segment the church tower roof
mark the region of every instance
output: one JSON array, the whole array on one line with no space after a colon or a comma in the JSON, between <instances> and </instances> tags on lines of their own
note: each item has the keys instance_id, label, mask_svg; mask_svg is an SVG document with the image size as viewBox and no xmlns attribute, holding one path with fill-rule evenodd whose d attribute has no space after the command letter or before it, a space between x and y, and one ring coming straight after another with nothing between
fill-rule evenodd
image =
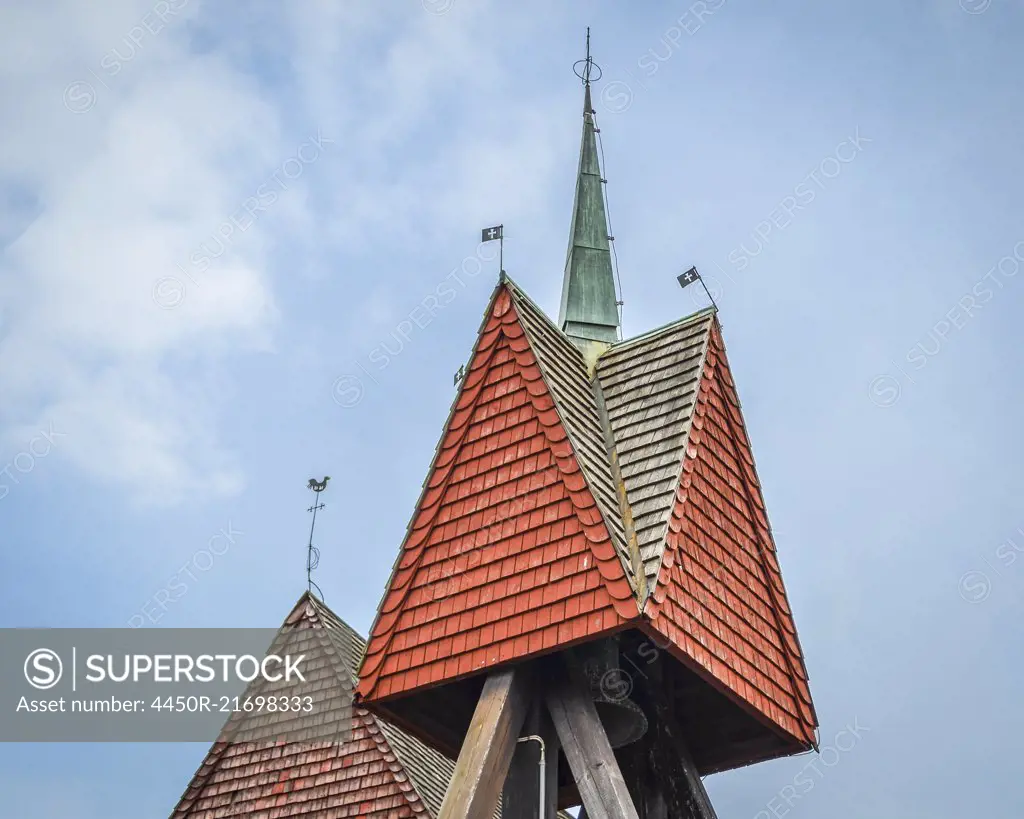
<instances>
[{"instance_id":1,"label":"church tower roof","mask_svg":"<svg viewBox=\"0 0 1024 819\"><path fill-rule=\"evenodd\" d=\"M815 748L817 723L806 670L716 309L705 309L632 339L620 339L620 320L590 83L592 64L589 50L579 75L584 83L583 134L558 321L554 322L504 273L499 277L368 638L355 700L442 752L456 756L470 730L484 681L515 666L541 667L554 656L613 639L625 660L656 644L664 668L657 696L687 727L688 754L701 775ZM559 784L559 805L577 804L572 781Z\"/></svg>"},{"instance_id":2,"label":"church tower roof","mask_svg":"<svg viewBox=\"0 0 1024 819\"><path fill-rule=\"evenodd\" d=\"M366 643L311 594L304 595L278 635L327 649L314 683L350 696L342 740L324 718L279 712L250 736L245 717L232 716L171 818L216 819L246 815L437 817L492 816L504 781L506 815L522 816L527 779L552 811L584 803L589 815L638 816L632 801L644 792L671 815L714 816L699 777L816 748L819 723L716 306L623 340L591 91L589 32L586 59L577 63L584 88L583 133L559 314L555 323L502 269L477 334ZM642 716L644 726L613 746L598 706L624 708ZM541 777L509 762L524 740L538 740ZM257 742L296 724L322 742Z\"/></svg>"},{"instance_id":3,"label":"church tower roof","mask_svg":"<svg viewBox=\"0 0 1024 819\"><path fill-rule=\"evenodd\" d=\"M368 640L356 697L443 751L455 756L467 729L481 672L631 629L650 635L684 666L678 683L691 691L677 706L692 725L708 725L691 737L697 766L703 774L814 747L816 722L804 663L715 310L704 310L640 337L609 345L594 367L507 275L497 285ZM751 740L742 747L720 740L724 724ZM726 699L771 728L766 733L755 728L740 711L730 712ZM703 690L688 681L691 673L711 685ZM426 725L424 714L445 714Z\"/></svg>"}]
</instances>

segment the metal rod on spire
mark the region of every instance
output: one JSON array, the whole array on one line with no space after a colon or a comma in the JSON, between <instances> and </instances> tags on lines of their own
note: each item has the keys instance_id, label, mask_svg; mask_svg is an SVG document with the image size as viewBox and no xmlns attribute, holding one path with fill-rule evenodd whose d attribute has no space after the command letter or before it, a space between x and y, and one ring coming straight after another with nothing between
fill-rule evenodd
<instances>
[{"instance_id":1,"label":"metal rod on spire","mask_svg":"<svg viewBox=\"0 0 1024 819\"><path fill-rule=\"evenodd\" d=\"M590 54L590 27L588 26L586 30L586 42L585 59L586 65L584 73L584 84L589 86L590 80L590 68L592 64L592 60Z\"/></svg>"},{"instance_id":2,"label":"metal rod on spire","mask_svg":"<svg viewBox=\"0 0 1024 819\"><path fill-rule=\"evenodd\" d=\"M326 476L320 481L310 477L307 487L315 492L315 503L307 511L312 513L312 519L308 546L306 567L307 573L307 587L310 592L315 588L322 602L323 594L321 588L311 579L312 571L316 569L319 563L320 555L319 549L313 545L313 534L315 526L316 514L318 510L324 508L325 504L319 502L320 493L325 489L330 478Z\"/></svg>"}]
</instances>

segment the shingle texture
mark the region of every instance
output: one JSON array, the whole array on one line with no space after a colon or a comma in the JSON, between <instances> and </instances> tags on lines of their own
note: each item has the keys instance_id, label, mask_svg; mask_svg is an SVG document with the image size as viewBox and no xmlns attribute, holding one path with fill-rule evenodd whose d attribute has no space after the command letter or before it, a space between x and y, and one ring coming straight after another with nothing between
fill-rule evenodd
<instances>
[{"instance_id":1,"label":"shingle texture","mask_svg":"<svg viewBox=\"0 0 1024 819\"><path fill-rule=\"evenodd\" d=\"M227 819L235 817L254 819L377 817L396 819L436 816L454 768L452 761L359 706L352 711L352 729L344 742L240 742L229 723L209 752L171 815L172 819ZM305 594L285 624L293 627L300 619L329 639L337 651L337 667L321 671L326 679L338 673L346 685L351 685L365 646L361 637L320 602Z\"/></svg>"},{"instance_id":2,"label":"shingle texture","mask_svg":"<svg viewBox=\"0 0 1024 819\"><path fill-rule=\"evenodd\" d=\"M576 448L568 431L594 421L583 412L568 425L563 423L517 304L508 285L501 285L496 292L370 636L357 690L368 699L385 697L456 678L612 630L638 614L638 604L607 525L580 463L599 454ZM570 380L557 388L567 401L576 397Z\"/></svg>"},{"instance_id":3,"label":"shingle texture","mask_svg":"<svg viewBox=\"0 0 1024 819\"><path fill-rule=\"evenodd\" d=\"M707 313L639 339L613 346L598 362L597 374L604 392L607 409L647 579L653 584L659 571L670 509L679 477L712 317Z\"/></svg>"},{"instance_id":4,"label":"shingle texture","mask_svg":"<svg viewBox=\"0 0 1024 819\"><path fill-rule=\"evenodd\" d=\"M653 597L645 611L654 626L732 694L751 705L792 736L812 746L817 723L811 701L806 671L785 590L737 397L717 323L712 323L682 464L681 475L671 493L671 506L662 565Z\"/></svg>"},{"instance_id":5,"label":"shingle texture","mask_svg":"<svg viewBox=\"0 0 1024 819\"><path fill-rule=\"evenodd\" d=\"M596 501L631 585L636 586L614 482L609 466L609 458L591 381L581 352L550 320L518 287L509 282L508 288L540 369L588 484Z\"/></svg>"},{"instance_id":6,"label":"shingle texture","mask_svg":"<svg viewBox=\"0 0 1024 819\"><path fill-rule=\"evenodd\" d=\"M669 636L678 657L715 686L806 747L813 746L816 724L804 666L737 397L714 311L704 311L637 338L610 345L590 373L580 351L511 281L500 282L482 326L467 377L456 400L374 626L357 695L372 703L595 636L613 627L645 623Z\"/></svg>"}]
</instances>

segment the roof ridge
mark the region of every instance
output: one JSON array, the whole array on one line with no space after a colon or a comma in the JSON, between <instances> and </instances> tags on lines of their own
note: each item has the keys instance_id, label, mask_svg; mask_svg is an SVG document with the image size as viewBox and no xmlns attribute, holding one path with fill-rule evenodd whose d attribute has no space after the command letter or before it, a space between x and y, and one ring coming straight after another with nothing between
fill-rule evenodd
<instances>
[{"instance_id":1,"label":"roof ridge","mask_svg":"<svg viewBox=\"0 0 1024 819\"><path fill-rule=\"evenodd\" d=\"M631 506L619 464L617 444L609 418L602 385L596 374L591 383L606 448L622 519L630 563L635 578L634 589L636 593L638 608L642 615L650 591L640 550Z\"/></svg>"},{"instance_id":2,"label":"roof ridge","mask_svg":"<svg viewBox=\"0 0 1024 819\"><path fill-rule=\"evenodd\" d=\"M602 355L601 359L627 349L634 344L649 340L653 337L702 318L717 314L718 310L713 307L707 307L683 317L659 326L636 336L613 343Z\"/></svg>"},{"instance_id":3,"label":"roof ridge","mask_svg":"<svg viewBox=\"0 0 1024 819\"><path fill-rule=\"evenodd\" d=\"M465 480L457 468L459 454L480 449L481 443L469 436L479 407L495 398L488 381L494 373L505 379L516 373L528 412L535 417L537 445L550 454L552 485L558 484L567 504L561 513L575 519L583 536L579 548L588 550L593 560L583 560L579 572L598 571L603 591L599 602L592 602L608 613L608 623L601 618L586 627L600 629L640 616L635 591L628 568L623 565L622 550L600 505L602 492L590 482L582 464L585 450L576 446L555 403L553 391L542 370L538 357L544 354L527 329L533 310L522 305L511 286L501 285L475 349L454 412L447 423L427 479L376 618L362 667L357 692L358 700L371 702L426 686L432 680L410 677L409 669L384 669L388 658L405 649L393 646L404 617L418 606L414 586L424 564L434 532L449 530L454 538L456 526L438 518L450 487ZM535 644L519 641L514 654L498 656L475 647L459 653L459 663L450 655L432 682L453 680L537 652ZM555 605L537 596L536 606ZM465 590L457 589L449 595L455 598Z\"/></svg>"},{"instance_id":4,"label":"roof ridge","mask_svg":"<svg viewBox=\"0 0 1024 819\"><path fill-rule=\"evenodd\" d=\"M698 365L696 369L696 392L689 413L688 421L683 432L680 447L680 456L674 479L673 487L678 487L682 479L689 445L700 391L700 385L704 376L711 344L712 332L708 332L702 343ZM654 589L659 583L661 577L669 528L667 524L671 518L674 504L669 502L662 520L659 521L659 526L665 524L665 529L656 545L657 549L656 566L651 591L646 600L644 608L653 595Z\"/></svg>"},{"instance_id":5,"label":"roof ridge","mask_svg":"<svg viewBox=\"0 0 1024 819\"><path fill-rule=\"evenodd\" d=\"M587 370L585 359L581 351L520 288L514 286L512 293L514 301L521 300L544 322L549 330L576 359L586 384L586 396L593 400L598 432L601 437L597 443L605 459L604 464L608 469L611 488L615 494L615 506L611 509L605 508L610 499L603 499L595 484L588 459L581 456L580 432L574 423L567 423L563 402L567 400L552 384L553 375L549 370L550 365L537 350L537 341L528 321L521 321L527 334L542 376L554 402L556 412L569 437L572 448L586 483L597 503L598 509L613 540L622 539L616 551L635 596L639 613L642 605L646 583L641 564L639 574L633 560L629 534L631 515L627 515L629 501L620 496L617 464L613 461L614 439L603 418L597 392L601 387L595 371L592 376Z\"/></svg>"},{"instance_id":6,"label":"roof ridge","mask_svg":"<svg viewBox=\"0 0 1024 819\"><path fill-rule=\"evenodd\" d=\"M248 718L248 714L236 710L227 719L171 813L171 817L178 815L180 810L187 812L208 783L209 778L214 772L225 750L235 743L233 738L238 730L240 722ZM327 608L321 601L317 601L308 589L300 597L275 633L274 638L267 650L271 649L285 629L305 619L316 619L327 633L329 629L320 616L322 607ZM349 668L343 653L328 635L324 636L332 645L326 652L332 658L336 674L341 670L353 675L356 669ZM331 612L332 617L351 631L349 625ZM353 676L348 682L353 691L355 681ZM245 740L254 744L256 740Z\"/></svg>"},{"instance_id":7,"label":"roof ridge","mask_svg":"<svg viewBox=\"0 0 1024 819\"><path fill-rule=\"evenodd\" d=\"M537 312L551 329L565 338L569 346L579 354L582 361L582 352L568 338L564 336L564 333L557 325L547 314L529 295L519 284L506 274L505 279L507 283L514 292L514 295L518 296Z\"/></svg>"},{"instance_id":8,"label":"roof ridge","mask_svg":"<svg viewBox=\"0 0 1024 819\"><path fill-rule=\"evenodd\" d=\"M359 716L364 717L364 723L372 740L384 758L385 765L393 777L400 791L406 798L415 814L433 815L424 798L409 767L402 759L397 750L389 740L384 730L384 725L377 716L365 709L358 708ZM398 771L392 765L392 759L397 765ZM405 774L404 778L399 775L399 771Z\"/></svg>"}]
</instances>

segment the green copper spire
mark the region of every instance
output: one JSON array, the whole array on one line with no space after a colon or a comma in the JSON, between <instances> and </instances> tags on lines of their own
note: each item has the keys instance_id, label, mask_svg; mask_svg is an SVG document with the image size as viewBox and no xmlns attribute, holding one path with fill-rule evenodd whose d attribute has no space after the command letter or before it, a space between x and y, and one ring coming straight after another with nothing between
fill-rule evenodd
<instances>
[{"instance_id":1,"label":"green copper spire","mask_svg":"<svg viewBox=\"0 0 1024 819\"><path fill-rule=\"evenodd\" d=\"M568 250L565 268L559 316L559 327L581 347L589 347L591 341L611 343L617 340L619 323L616 292L609 245L609 233L604 201L590 89L589 29L587 59L582 73L585 89L583 134Z\"/></svg>"}]
</instances>

